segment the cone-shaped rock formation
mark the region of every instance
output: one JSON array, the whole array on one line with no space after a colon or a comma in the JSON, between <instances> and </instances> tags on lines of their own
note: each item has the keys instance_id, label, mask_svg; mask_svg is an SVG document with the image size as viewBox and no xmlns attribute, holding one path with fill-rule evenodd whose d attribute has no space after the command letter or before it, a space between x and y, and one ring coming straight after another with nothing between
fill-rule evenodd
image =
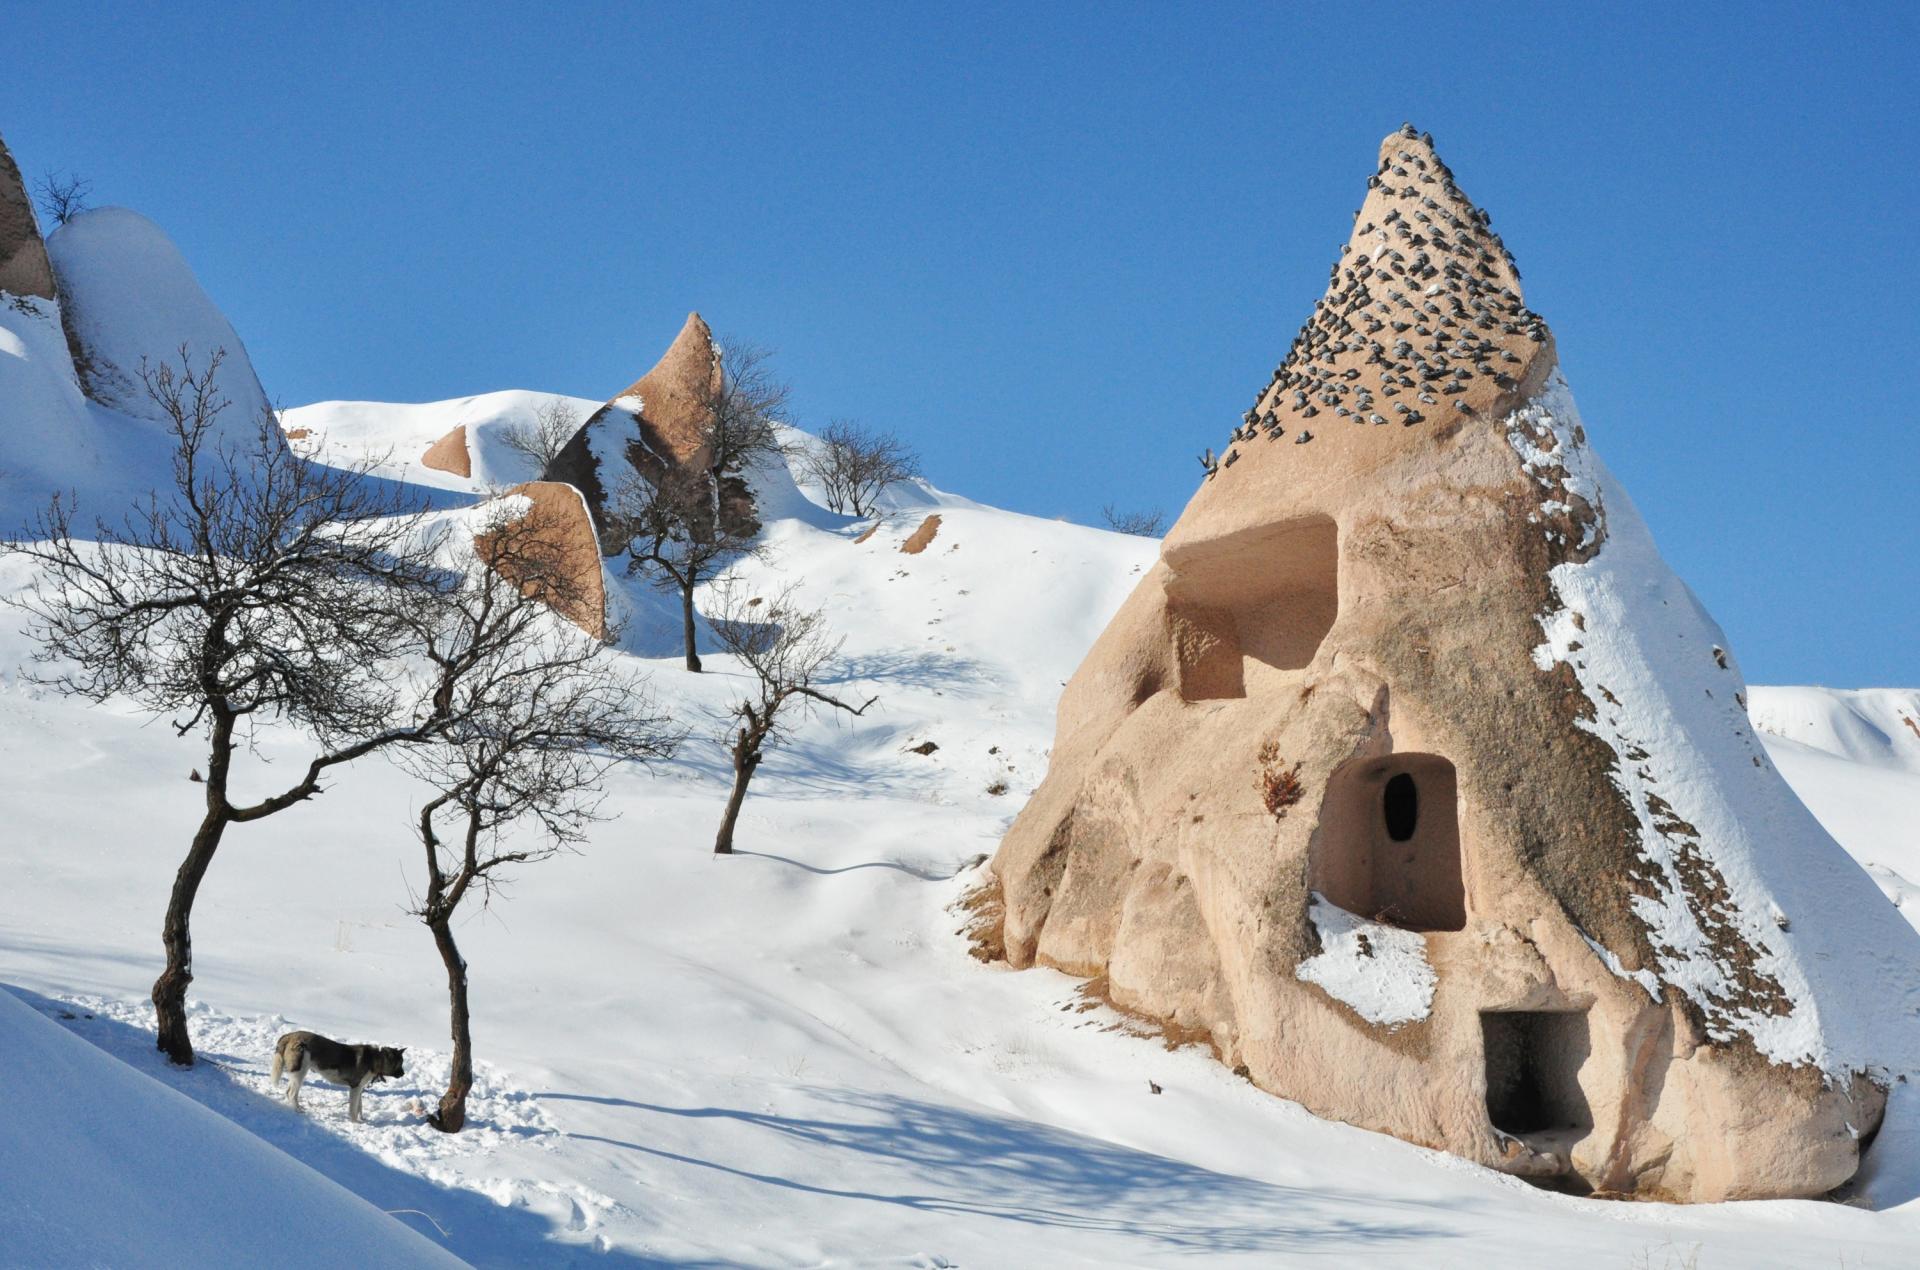
<instances>
[{"instance_id":1,"label":"cone-shaped rock formation","mask_svg":"<svg viewBox=\"0 0 1920 1270\"><path fill-rule=\"evenodd\" d=\"M0 140L0 290L19 296L54 297L53 275L30 201L19 171L4 142Z\"/></svg>"},{"instance_id":2,"label":"cone-shaped rock formation","mask_svg":"<svg viewBox=\"0 0 1920 1270\"><path fill-rule=\"evenodd\" d=\"M1257 1084L1332 1117L1560 1185L1691 1200L1820 1194L1848 1179L1884 1104L1884 1082L1919 1050L1920 940L1781 782L1747 723L1743 682L1718 629L1658 556L1629 500L1591 452L1543 322L1526 308L1510 256L1421 135L1391 135L1325 295L1165 541L1160 559L1093 648L1062 696L1050 772L995 855L1008 960L1104 977L1113 1002L1210 1043Z\"/></svg>"},{"instance_id":3,"label":"cone-shaped rock formation","mask_svg":"<svg viewBox=\"0 0 1920 1270\"><path fill-rule=\"evenodd\" d=\"M603 549L612 555L625 547L609 533L607 507L637 477L653 483L669 470L706 472L713 464L711 441L724 383L722 358L707 324L697 312L690 313L672 345L651 370L592 414L549 465L543 479L569 483L581 490L602 533ZM752 527L752 499L739 479L722 478L722 515L732 515L741 527Z\"/></svg>"}]
</instances>

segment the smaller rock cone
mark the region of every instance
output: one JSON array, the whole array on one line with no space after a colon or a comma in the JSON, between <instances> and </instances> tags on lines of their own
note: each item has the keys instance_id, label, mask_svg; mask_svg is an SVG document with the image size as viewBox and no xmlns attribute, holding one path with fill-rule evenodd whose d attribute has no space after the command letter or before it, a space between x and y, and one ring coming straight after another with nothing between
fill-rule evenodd
<instances>
[{"instance_id":1,"label":"smaller rock cone","mask_svg":"<svg viewBox=\"0 0 1920 1270\"><path fill-rule=\"evenodd\" d=\"M506 490L503 499L525 498L531 506L510 525L529 534L508 534L504 529L474 535L475 555L520 588L523 594L537 598L589 634L604 640L608 634L604 578L593 525L578 491L558 482L529 482Z\"/></svg>"},{"instance_id":2,"label":"smaller rock cone","mask_svg":"<svg viewBox=\"0 0 1920 1270\"><path fill-rule=\"evenodd\" d=\"M421 457L422 466L463 477L472 477L471 463L466 425L458 425L431 445Z\"/></svg>"}]
</instances>

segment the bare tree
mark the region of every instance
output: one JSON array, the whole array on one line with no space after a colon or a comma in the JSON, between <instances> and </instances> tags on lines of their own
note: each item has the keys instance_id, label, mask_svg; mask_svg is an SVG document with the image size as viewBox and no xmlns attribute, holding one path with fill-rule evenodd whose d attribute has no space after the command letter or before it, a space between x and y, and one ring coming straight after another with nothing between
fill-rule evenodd
<instances>
[{"instance_id":1,"label":"bare tree","mask_svg":"<svg viewBox=\"0 0 1920 1270\"><path fill-rule=\"evenodd\" d=\"M89 207L88 197L92 188L91 182L73 173L59 174L49 168L35 184L35 197L42 213L59 225L65 225L73 216Z\"/></svg>"},{"instance_id":2,"label":"bare tree","mask_svg":"<svg viewBox=\"0 0 1920 1270\"><path fill-rule=\"evenodd\" d=\"M453 1050L449 1085L428 1123L449 1134L462 1130L474 1074L467 966L451 927L462 902L477 893L486 907L506 871L551 857L581 841L587 825L599 818L604 775L618 762L664 759L682 738L654 704L642 679L621 670L601 642L549 611L549 604L563 609L578 584L566 564L568 545L537 517L499 518L461 552L461 582L418 611L424 620L418 633L436 668L436 690L460 698L457 717L430 742L397 754L402 764L430 783L436 794L419 810L415 831L425 851L426 883L412 910L431 931L447 977Z\"/></svg>"},{"instance_id":3,"label":"bare tree","mask_svg":"<svg viewBox=\"0 0 1920 1270\"><path fill-rule=\"evenodd\" d=\"M1102 516L1108 528L1116 532L1156 538L1163 532L1164 514L1158 509L1139 511L1120 511L1112 504L1105 504L1102 509Z\"/></svg>"},{"instance_id":4,"label":"bare tree","mask_svg":"<svg viewBox=\"0 0 1920 1270\"><path fill-rule=\"evenodd\" d=\"M627 573L647 576L656 587L677 592L681 598L686 669L700 672L694 591L729 565L762 551L745 476L756 462L785 458L778 420L790 396L790 388L773 373L768 352L761 345L743 344L726 349L721 358L722 369L705 403L709 421L707 465L703 468L659 460L646 473L633 472L612 492L607 517L612 541L626 543Z\"/></svg>"},{"instance_id":5,"label":"bare tree","mask_svg":"<svg viewBox=\"0 0 1920 1270\"><path fill-rule=\"evenodd\" d=\"M823 689L844 641L832 635L822 611L801 607L791 586L769 597L756 596L731 580L718 588L713 626L725 650L735 655L753 678L747 694L730 707L720 739L729 750L735 777L714 847L715 854L731 854L736 823L751 780L768 748L782 742L792 721L824 708L859 716L878 699L873 696L857 707Z\"/></svg>"},{"instance_id":6,"label":"bare tree","mask_svg":"<svg viewBox=\"0 0 1920 1270\"><path fill-rule=\"evenodd\" d=\"M627 574L646 577L657 589L676 592L681 602L686 670L699 673L703 666L697 650L696 589L728 566L765 550L755 527L744 533L737 521L716 513L714 485L704 471L667 468L654 483L635 475L627 479L616 494L609 520L621 526L621 536L627 539Z\"/></svg>"},{"instance_id":7,"label":"bare tree","mask_svg":"<svg viewBox=\"0 0 1920 1270\"><path fill-rule=\"evenodd\" d=\"M823 488L831 510L862 517L873 513L875 498L890 485L919 474L919 457L894 432L866 428L850 420L835 420L819 433L818 445L807 452L806 467Z\"/></svg>"},{"instance_id":8,"label":"bare tree","mask_svg":"<svg viewBox=\"0 0 1920 1270\"><path fill-rule=\"evenodd\" d=\"M417 511L405 497L359 472L311 465L288 452L271 414L262 415L246 445L216 445L212 428L228 404L217 389L218 350L197 370L183 347L178 366L141 364L140 379L173 431L172 486L114 524L97 520L90 536L77 531L72 503L57 496L20 536L0 546L40 566L34 583L9 602L26 613L43 672L34 677L60 692L96 701L123 694L158 717L171 717L176 733L205 737L204 812L173 883L161 934L167 963L152 989L160 1048L176 1064L193 1062L184 1002L192 976L191 913L198 890L229 826L262 820L320 794L328 771L387 746L430 737L452 710L451 700L420 707L402 656L408 647L407 598L431 593L440 582L419 537ZM311 735L318 749L296 779L265 797L236 802L232 783L234 755L263 723L290 723Z\"/></svg>"},{"instance_id":9,"label":"bare tree","mask_svg":"<svg viewBox=\"0 0 1920 1270\"><path fill-rule=\"evenodd\" d=\"M538 475L543 473L579 428L581 422L574 407L563 399L551 398L536 411L533 419L512 424L501 431L500 439L507 448L525 457Z\"/></svg>"},{"instance_id":10,"label":"bare tree","mask_svg":"<svg viewBox=\"0 0 1920 1270\"><path fill-rule=\"evenodd\" d=\"M720 482L743 479L752 465L763 460L784 458L786 449L778 428L790 402L791 388L774 370L771 350L757 343L722 341L721 374L707 404L711 418L711 473Z\"/></svg>"}]
</instances>

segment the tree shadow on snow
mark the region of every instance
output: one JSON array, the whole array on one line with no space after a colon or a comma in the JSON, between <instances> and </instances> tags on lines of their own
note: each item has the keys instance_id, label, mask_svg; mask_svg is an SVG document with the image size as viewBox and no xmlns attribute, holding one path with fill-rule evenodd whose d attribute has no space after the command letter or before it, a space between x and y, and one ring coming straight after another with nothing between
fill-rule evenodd
<instances>
[{"instance_id":1,"label":"tree shadow on snow","mask_svg":"<svg viewBox=\"0 0 1920 1270\"><path fill-rule=\"evenodd\" d=\"M315 1116L345 1115L344 1107L326 1094L343 1092L330 1085L310 1086L306 1115L294 1112L281 1098L266 1096L237 1080L237 1073L258 1073L271 1058L267 1055L230 1055L211 1048L199 1050L199 1062L190 1069L173 1068L155 1048L152 1030L87 1012L83 1008L12 985L0 987L122 1062L220 1115L403 1222L475 1266L566 1265L582 1264L645 1267L688 1264L682 1261L665 1262L616 1249L603 1251L587 1243L558 1241L556 1224L540 1213L512 1204L503 1204L477 1191L441 1186L417 1174L389 1166L368 1150L313 1123ZM415 1096L437 1101L440 1090L378 1084L367 1096L367 1128L377 1131L382 1120L393 1123L390 1109ZM503 1133L524 1132L524 1127L502 1126ZM470 1121L471 1128L486 1128L485 1123Z\"/></svg>"},{"instance_id":2,"label":"tree shadow on snow","mask_svg":"<svg viewBox=\"0 0 1920 1270\"><path fill-rule=\"evenodd\" d=\"M912 866L902 862L889 860L868 861L835 867L826 867L767 852L738 848L732 853L737 857L754 857L788 865L818 876L831 876L869 869L884 869L898 871L921 881L932 882L946 881L956 875L956 871L938 872Z\"/></svg>"},{"instance_id":3,"label":"tree shadow on snow","mask_svg":"<svg viewBox=\"0 0 1920 1270\"><path fill-rule=\"evenodd\" d=\"M589 1102L643 1113L634 1123L636 1137L648 1137L648 1117L727 1121L754 1133L730 1153L735 1160L761 1162L771 1154L752 1136L773 1135L808 1149L809 1175L824 1178L859 1176L863 1156L869 1176L900 1179L901 1189L837 1187L647 1145L586 1134L569 1135L732 1176L751 1183L830 1198L893 1205L931 1214L984 1216L1023 1226L1103 1233L1138 1239L1186 1254L1268 1253L1292 1250L1334 1251L1327 1241L1375 1247L1452 1237L1459 1231L1431 1219L1458 1207L1453 1201L1397 1201L1378 1194L1292 1187L1238 1177L1025 1120L859 1090L814 1091L815 1096L846 1109L846 1118L798 1118L723 1107L671 1107L589 1095L542 1092L538 1098Z\"/></svg>"},{"instance_id":4,"label":"tree shadow on snow","mask_svg":"<svg viewBox=\"0 0 1920 1270\"><path fill-rule=\"evenodd\" d=\"M843 684L869 681L880 686L893 685L934 690L957 689L991 692L997 687L991 679L983 679L984 665L975 659L952 653L929 651L911 653L888 650L845 655L835 666L830 683Z\"/></svg>"}]
</instances>

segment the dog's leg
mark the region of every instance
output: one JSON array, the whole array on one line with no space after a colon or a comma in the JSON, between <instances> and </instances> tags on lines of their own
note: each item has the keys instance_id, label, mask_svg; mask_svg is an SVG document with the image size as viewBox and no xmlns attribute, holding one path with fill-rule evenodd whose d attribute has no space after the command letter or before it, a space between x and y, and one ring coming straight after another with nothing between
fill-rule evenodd
<instances>
[{"instance_id":1,"label":"dog's leg","mask_svg":"<svg viewBox=\"0 0 1920 1270\"><path fill-rule=\"evenodd\" d=\"M351 1086L350 1099L350 1119L355 1122L362 1122L362 1094L368 1082L368 1077L362 1077Z\"/></svg>"},{"instance_id":2,"label":"dog's leg","mask_svg":"<svg viewBox=\"0 0 1920 1270\"><path fill-rule=\"evenodd\" d=\"M306 1075L306 1063L302 1061L290 1068L290 1081L287 1096L288 1101L296 1112L302 1111L299 1100L300 1091Z\"/></svg>"}]
</instances>

